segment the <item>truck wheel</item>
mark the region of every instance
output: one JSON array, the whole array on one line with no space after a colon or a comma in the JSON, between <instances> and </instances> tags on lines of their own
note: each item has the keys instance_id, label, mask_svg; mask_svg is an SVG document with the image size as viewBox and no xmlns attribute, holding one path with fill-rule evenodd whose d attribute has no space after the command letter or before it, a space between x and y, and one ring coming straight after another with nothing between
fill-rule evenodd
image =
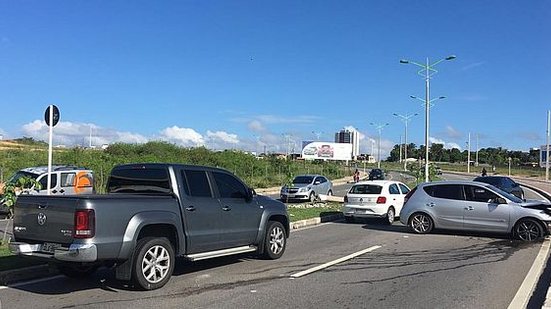
<instances>
[{"instance_id":1,"label":"truck wheel","mask_svg":"<svg viewBox=\"0 0 551 309\"><path fill-rule=\"evenodd\" d=\"M144 290L152 290L163 287L169 281L174 269L175 257L174 250L169 240L164 237L159 238L153 237L146 237L138 241L136 248L133 264L133 271L132 276L134 283Z\"/></svg>"},{"instance_id":2,"label":"truck wheel","mask_svg":"<svg viewBox=\"0 0 551 309\"><path fill-rule=\"evenodd\" d=\"M73 278L84 278L89 276L93 274L98 269L99 265L93 264L58 264L56 266L60 273L68 277Z\"/></svg>"},{"instance_id":3,"label":"truck wheel","mask_svg":"<svg viewBox=\"0 0 551 309\"><path fill-rule=\"evenodd\" d=\"M286 232L284 226L280 222L274 221L269 221L267 226L264 244L264 253L263 257L267 259L276 259L280 258L283 254L285 250L286 246Z\"/></svg>"}]
</instances>

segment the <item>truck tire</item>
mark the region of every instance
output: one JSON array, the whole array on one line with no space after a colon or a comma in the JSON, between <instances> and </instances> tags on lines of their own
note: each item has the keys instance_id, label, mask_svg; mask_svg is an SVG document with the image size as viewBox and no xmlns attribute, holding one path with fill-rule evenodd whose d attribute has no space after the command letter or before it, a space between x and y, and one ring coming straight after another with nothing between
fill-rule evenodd
<instances>
[{"instance_id":1,"label":"truck tire","mask_svg":"<svg viewBox=\"0 0 551 309\"><path fill-rule=\"evenodd\" d=\"M89 276L96 272L99 266L100 265L94 264L79 264L65 263L61 263L56 265L56 267L60 273L68 277L73 278L84 278Z\"/></svg>"},{"instance_id":2,"label":"truck tire","mask_svg":"<svg viewBox=\"0 0 551 309\"><path fill-rule=\"evenodd\" d=\"M269 221L266 230L264 245L264 253L263 257L272 260L280 258L283 254L285 250L286 246L286 232L284 226L280 222L276 221Z\"/></svg>"},{"instance_id":3,"label":"truck tire","mask_svg":"<svg viewBox=\"0 0 551 309\"><path fill-rule=\"evenodd\" d=\"M133 282L141 288L145 290L152 290L160 288L168 282L174 270L175 256L173 246L167 238L163 237L147 237L139 240L136 247L134 257L132 273Z\"/></svg>"}]
</instances>

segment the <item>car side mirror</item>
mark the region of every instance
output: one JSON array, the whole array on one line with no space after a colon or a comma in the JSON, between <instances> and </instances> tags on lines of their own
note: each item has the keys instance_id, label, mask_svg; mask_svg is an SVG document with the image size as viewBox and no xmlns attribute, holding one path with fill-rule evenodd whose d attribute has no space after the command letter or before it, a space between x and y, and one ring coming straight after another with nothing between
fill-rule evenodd
<instances>
[{"instance_id":1,"label":"car side mirror","mask_svg":"<svg viewBox=\"0 0 551 309\"><path fill-rule=\"evenodd\" d=\"M256 193L253 188L248 188L247 192L247 196L245 198L246 201L248 202L252 201L253 197L257 194Z\"/></svg>"},{"instance_id":2,"label":"car side mirror","mask_svg":"<svg viewBox=\"0 0 551 309\"><path fill-rule=\"evenodd\" d=\"M317 180L314 182L314 185L317 185L321 183L321 181Z\"/></svg>"}]
</instances>

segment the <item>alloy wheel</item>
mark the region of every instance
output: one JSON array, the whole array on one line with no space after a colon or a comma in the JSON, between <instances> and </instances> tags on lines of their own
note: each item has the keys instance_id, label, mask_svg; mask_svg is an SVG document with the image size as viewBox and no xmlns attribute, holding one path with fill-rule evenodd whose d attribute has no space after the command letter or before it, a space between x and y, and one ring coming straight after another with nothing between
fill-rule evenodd
<instances>
[{"instance_id":1,"label":"alloy wheel","mask_svg":"<svg viewBox=\"0 0 551 309\"><path fill-rule=\"evenodd\" d=\"M416 233L421 233L421 234L430 232L432 228L432 224L431 220L427 215L423 214L417 214L412 217L410 225L411 227Z\"/></svg>"},{"instance_id":2,"label":"alloy wheel","mask_svg":"<svg viewBox=\"0 0 551 309\"><path fill-rule=\"evenodd\" d=\"M284 249L285 241L285 236L284 232L281 227L277 226L276 226L271 230L269 238L270 248L270 249L272 253L277 255L278 254Z\"/></svg>"},{"instance_id":3,"label":"alloy wheel","mask_svg":"<svg viewBox=\"0 0 551 309\"><path fill-rule=\"evenodd\" d=\"M525 241L533 241L539 238L541 233L540 232L540 228L536 222L530 220L526 220L519 223L516 228L516 233L519 239Z\"/></svg>"},{"instance_id":4,"label":"alloy wheel","mask_svg":"<svg viewBox=\"0 0 551 309\"><path fill-rule=\"evenodd\" d=\"M170 268L170 259L168 250L162 246L157 245L150 248L146 253L143 258L141 265L142 273L144 277L148 282L153 284L162 281L167 275Z\"/></svg>"}]
</instances>

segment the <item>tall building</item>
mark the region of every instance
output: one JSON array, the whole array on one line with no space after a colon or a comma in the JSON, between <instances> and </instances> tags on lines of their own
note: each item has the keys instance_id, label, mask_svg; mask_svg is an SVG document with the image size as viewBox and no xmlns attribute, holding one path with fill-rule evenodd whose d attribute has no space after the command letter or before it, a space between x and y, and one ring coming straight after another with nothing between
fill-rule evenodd
<instances>
[{"instance_id":1,"label":"tall building","mask_svg":"<svg viewBox=\"0 0 551 309\"><path fill-rule=\"evenodd\" d=\"M334 134L336 135L335 136L335 142L338 143L345 143L352 144L352 158L356 159L360 152L359 133L356 131L344 129Z\"/></svg>"}]
</instances>

